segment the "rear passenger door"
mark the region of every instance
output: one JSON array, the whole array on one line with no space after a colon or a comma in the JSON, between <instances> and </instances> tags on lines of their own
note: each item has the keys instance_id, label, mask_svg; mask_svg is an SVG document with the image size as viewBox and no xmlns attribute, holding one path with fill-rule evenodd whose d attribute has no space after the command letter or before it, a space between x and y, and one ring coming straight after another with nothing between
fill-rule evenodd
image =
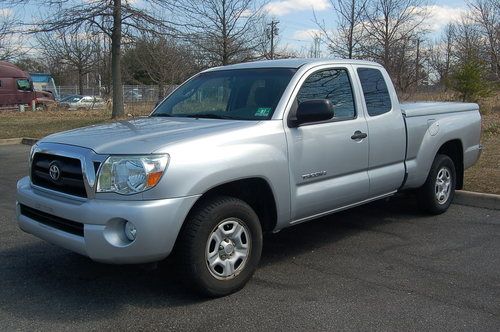
<instances>
[{"instance_id":1,"label":"rear passenger door","mask_svg":"<svg viewBox=\"0 0 500 332\"><path fill-rule=\"evenodd\" d=\"M363 94L364 104L367 116L369 144L369 162L368 173L370 181L370 197L375 197L395 191L401 186L405 173L406 133L404 121L396 94L387 72L379 67L368 67L360 66L356 68Z\"/></svg>"},{"instance_id":2,"label":"rear passenger door","mask_svg":"<svg viewBox=\"0 0 500 332\"><path fill-rule=\"evenodd\" d=\"M289 154L291 180L292 222L298 222L336 209L366 199L368 194L369 186L367 170L368 166L368 140L364 138L358 139L352 138L356 132L367 133L367 124L362 112L358 111L359 106L352 85L352 72L349 67L332 67L314 70L305 76L299 84L300 88L291 96L295 103L288 112L287 116L293 115L293 111L301 102L312 99L329 99L334 106L335 115L333 119L321 122L305 124L298 127L285 127Z\"/></svg>"}]
</instances>

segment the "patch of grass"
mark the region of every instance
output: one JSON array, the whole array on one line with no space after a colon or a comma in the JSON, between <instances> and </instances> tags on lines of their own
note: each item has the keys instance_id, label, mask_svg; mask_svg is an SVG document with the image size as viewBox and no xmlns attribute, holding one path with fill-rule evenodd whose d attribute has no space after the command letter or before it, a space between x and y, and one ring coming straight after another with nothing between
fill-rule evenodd
<instances>
[{"instance_id":1,"label":"patch of grass","mask_svg":"<svg viewBox=\"0 0 500 332\"><path fill-rule=\"evenodd\" d=\"M105 122L111 122L111 111L107 110L91 110L89 111L57 111L43 112L39 111L13 112L0 112L0 139L7 138L17 138L21 137L40 138L53 133ZM151 111L154 105L150 104L137 104L135 105L126 107L125 112L127 118L138 116L148 115Z\"/></svg>"},{"instance_id":2,"label":"patch of grass","mask_svg":"<svg viewBox=\"0 0 500 332\"><path fill-rule=\"evenodd\" d=\"M464 189L466 190L496 194L500 194L500 113L495 111L482 116L482 123L483 129L481 141L484 147L484 149L480 159L474 166L465 171L464 182Z\"/></svg>"}]
</instances>

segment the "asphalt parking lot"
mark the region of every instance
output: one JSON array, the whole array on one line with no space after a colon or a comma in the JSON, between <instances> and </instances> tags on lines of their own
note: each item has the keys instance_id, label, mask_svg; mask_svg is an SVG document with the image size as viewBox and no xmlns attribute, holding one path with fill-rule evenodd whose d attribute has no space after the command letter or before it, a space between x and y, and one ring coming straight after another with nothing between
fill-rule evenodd
<instances>
[{"instance_id":1,"label":"asphalt parking lot","mask_svg":"<svg viewBox=\"0 0 500 332\"><path fill-rule=\"evenodd\" d=\"M453 205L446 214L434 218L420 214L411 198L400 197L354 209L291 228L265 238L262 261L254 277L242 291L225 298L209 300L196 297L182 287L175 266L170 261L162 262L157 270L147 270L134 266L116 266L100 264L42 241L19 230L14 220L15 181L27 173L27 158L29 147L20 145L0 146L0 330L100 330L105 329L246 331L251 330L398 330L425 330L500 331L500 211Z\"/></svg>"}]
</instances>

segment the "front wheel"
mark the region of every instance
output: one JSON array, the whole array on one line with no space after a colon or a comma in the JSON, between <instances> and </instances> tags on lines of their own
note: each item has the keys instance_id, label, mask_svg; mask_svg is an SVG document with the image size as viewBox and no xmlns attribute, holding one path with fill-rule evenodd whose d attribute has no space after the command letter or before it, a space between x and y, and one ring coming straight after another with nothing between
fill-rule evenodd
<instances>
[{"instance_id":1,"label":"front wheel","mask_svg":"<svg viewBox=\"0 0 500 332\"><path fill-rule=\"evenodd\" d=\"M243 201L232 197L218 196L203 202L191 213L178 240L178 252L179 264L184 267L189 284L205 295L212 296L224 296L240 290L252 276L260 260L262 248L262 231L258 217L251 207Z\"/></svg>"},{"instance_id":2,"label":"front wheel","mask_svg":"<svg viewBox=\"0 0 500 332\"><path fill-rule=\"evenodd\" d=\"M432 214L440 214L445 212L449 208L454 196L456 184L456 173L454 164L451 158L446 155L438 154L433 163L426 181L423 186L419 189L417 197L421 209Z\"/></svg>"}]
</instances>

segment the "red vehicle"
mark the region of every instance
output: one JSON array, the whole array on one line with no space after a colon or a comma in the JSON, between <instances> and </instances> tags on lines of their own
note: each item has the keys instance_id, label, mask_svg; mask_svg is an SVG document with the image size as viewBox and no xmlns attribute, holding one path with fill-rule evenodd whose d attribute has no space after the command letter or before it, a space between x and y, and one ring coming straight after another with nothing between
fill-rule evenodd
<instances>
[{"instance_id":1,"label":"red vehicle","mask_svg":"<svg viewBox=\"0 0 500 332\"><path fill-rule=\"evenodd\" d=\"M24 105L32 108L33 102L37 110L47 110L53 108L56 104L52 93L45 91L34 91L33 84L30 75L11 63L0 61L0 108L16 108L20 105Z\"/></svg>"}]
</instances>

